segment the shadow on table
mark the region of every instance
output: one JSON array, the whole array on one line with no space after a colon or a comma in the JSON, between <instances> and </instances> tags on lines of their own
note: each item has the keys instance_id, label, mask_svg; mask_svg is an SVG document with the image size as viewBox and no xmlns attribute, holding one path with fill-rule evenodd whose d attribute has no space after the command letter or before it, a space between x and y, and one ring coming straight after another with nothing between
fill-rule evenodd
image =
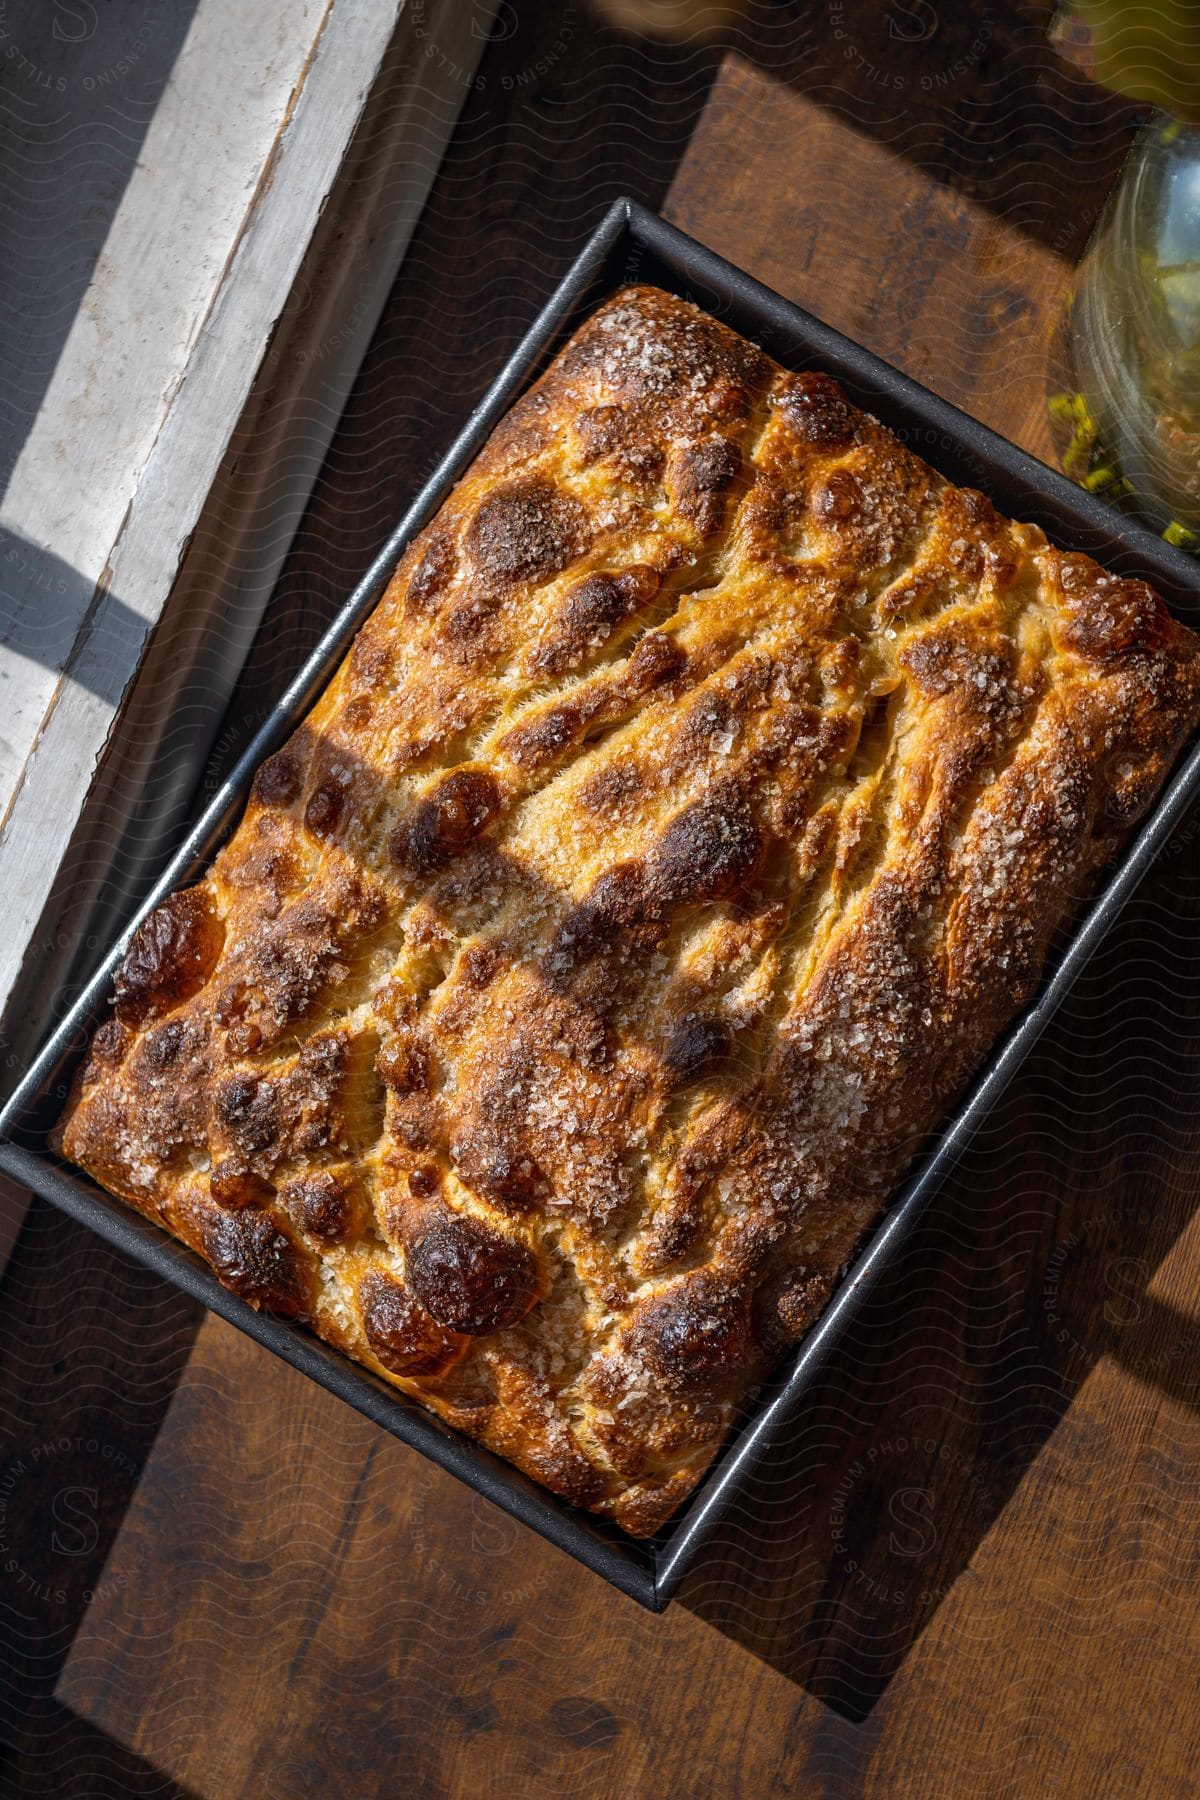
<instances>
[{"instance_id":1,"label":"shadow on table","mask_svg":"<svg viewBox=\"0 0 1200 1800\"><path fill-rule=\"evenodd\" d=\"M1031 9L1012 0L831 0L817 7L802 0L749 0L743 18L724 35L723 46L919 169L925 175L1072 261L1082 255L1097 215L1128 153L1133 128L1148 109L1111 93L1067 63L1050 44L1051 7ZM804 169L788 162L785 150L779 161L779 179L795 183L798 205L804 198ZM730 180L730 169L713 169L714 187Z\"/></svg>"},{"instance_id":2,"label":"shadow on table","mask_svg":"<svg viewBox=\"0 0 1200 1800\"><path fill-rule=\"evenodd\" d=\"M151 1795L188 1800L182 1789L55 1701L53 1692L184 1368L203 1315L201 1307L41 1201L33 1202L0 1289L0 1575L0 1794Z\"/></svg>"},{"instance_id":3,"label":"shadow on table","mask_svg":"<svg viewBox=\"0 0 1200 1800\"><path fill-rule=\"evenodd\" d=\"M41 1793L56 1800L66 1800L67 1793L85 1796L88 1800L201 1800L200 1796L160 1771L152 1764L50 1698L31 1709L19 1748L0 1742L0 1800L30 1800ZM70 1770L70 1788L57 1785L60 1772Z\"/></svg>"},{"instance_id":4,"label":"shadow on table","mask_svg":"<svg viewBox=\"0 0 1200 1800\"><path fill-rule=\"evenodd\" d=\"M1100 1359L1188 1407L1200 1404L1200 1323L1146 1290L1196 1209L1195 1191L1162 1179L1200 1152L1200 1120L1172 1106L1196 1088L1200 970L1187 948L1186 914L1198 910L1200 881L1182 875L1182 852L1200 829L1195 815L1177 841L1174 868L1160 866L1056 1020L975 1149L968 1155L816 1388L790 1442L771 1458L681 1590L680 1602L850 1720L867 1717L955 1584L968 1579L975 1554ZM1102 1481L1107 1448L1101 1440L1082 1478ZM1018 1544L1004 1550L1012 1581L1024 1580Z\"/></svg>"}]
</instances>

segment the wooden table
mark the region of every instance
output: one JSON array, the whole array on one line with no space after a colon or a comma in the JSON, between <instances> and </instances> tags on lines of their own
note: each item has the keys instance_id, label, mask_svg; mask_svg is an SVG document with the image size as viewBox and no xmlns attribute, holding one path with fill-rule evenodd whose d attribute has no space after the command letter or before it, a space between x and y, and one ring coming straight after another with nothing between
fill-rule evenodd
<instances>
[{"instance_id":1,"label":"wooden table","mask_svg":"<svg viewBox=\"0 0 1200 1800\"><path fill-rule=\"evenodd\" d=\"M651 1617L298 1376L42 1207L30 1216L0 1307L6 1461L0 1467L0 1625L16 1653L0 1702L13 1793L304 1797L424 1795L1188 1795L1200 1788L1200 1354L1197 1065L1200 1061L1199 820L1165 854L812 1401L808 1418L666 1616ZM254 723L612 194L626 190L1043 456L1053 337L1075 260L1129 143L1132 113L1057 65L1044 46L1048 9L1004 0L887 9L863 0L758 5L728 47L641 47L564 3L506 9L334 447L224 739L226 755Z\"/></svg>"}]
</instances>

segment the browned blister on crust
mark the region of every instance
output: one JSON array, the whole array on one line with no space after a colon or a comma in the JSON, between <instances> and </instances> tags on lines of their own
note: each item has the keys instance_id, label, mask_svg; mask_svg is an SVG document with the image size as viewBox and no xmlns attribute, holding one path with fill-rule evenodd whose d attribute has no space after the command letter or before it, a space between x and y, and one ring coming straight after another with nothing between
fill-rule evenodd
<instances>
[{"instance_id":1,"label":"browned blister on crust","mask_svg":"<svg viewBox=\"0 0 1200 1800\"><path fill-rule=\"evenodd\" d=\"M566 1497L646 1534L668 1517L710 1463L748 1390L813 1323L916 1148L1035 986L1050 935L1154 795L1200 711L1200 656L1151 591L1002 518L982 494L952 488L819 373L788 373L701 311L650 288L627 288L600 308L507 419L406 558L318 706L257 776L243 822L202 883L166 901L137 931L59 1130L63 1153L191 1245L251 1304L291 1314Z\"/></svg>"}]
</instances>

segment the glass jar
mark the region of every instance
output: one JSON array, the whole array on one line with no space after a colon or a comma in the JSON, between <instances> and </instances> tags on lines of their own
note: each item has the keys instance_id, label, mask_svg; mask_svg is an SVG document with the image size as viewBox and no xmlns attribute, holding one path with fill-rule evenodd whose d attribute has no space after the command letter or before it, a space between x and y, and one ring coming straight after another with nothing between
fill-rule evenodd
<instances>
[{"instance_id":1,"label":"glass jar","mask_svg":"<svg viewBox=\"0 0 1200 1800\"><path fill-rule=\"evenodd\" d=\"M1075 391L1055 396L1051 402L1067 472L1088 487L1143 514L1170 540L1200 552L1200 126L1185 125L1159 112L1140 134L1078 273L1068 320L1068 344Z\"/></svg>"}]
</instances>

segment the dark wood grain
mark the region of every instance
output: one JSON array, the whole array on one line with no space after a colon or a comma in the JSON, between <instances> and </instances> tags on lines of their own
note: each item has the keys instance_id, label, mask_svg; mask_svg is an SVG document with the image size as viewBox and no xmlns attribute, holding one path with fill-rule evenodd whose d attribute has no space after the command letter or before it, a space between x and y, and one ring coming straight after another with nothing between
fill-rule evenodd
<instances>
[{"instance_id":1,"label":"dark wood grain","mask_svg":"<svg viewBox=\"0 0 1200 1800\"><path fill-rule=\"evenodd\" d=\"M57 1647L25 1713L22 1773L95 1774L107 1750L211 1800L234 1796L721 1795L1194 1794L1199 1783L1200 1235L1196 1222L1200 1053L1200 824L1193 819L1158 865L864 1317L800 1424L668 1615L653 1619L217 1321L203 1324L167 1412L157 1376L142 1409L124 1351L125 1314L152 1367L160 1354L140 1285L65 1224L37 1215L10 1278L25 1308L13 1453L34 1442L18 1417L37 1400L37 1432L96 1393L141 1479L118 1482L90 1570L117 1531L92 1601L40 1613ZM1045 48L1046 8L985 1L927 7L760 5L729 47L647 52L564 7L505 10L437 189L343 424L226 737L225 752L269 702L612 193L633 190L715 247L1044 456L1049 350L1073 263L1129 143L1131 111L1055 65ZM33 1239L52 1228L55 1257L82 1280L88 1299L75 1319ZM36 1395L56 1341L78 1360L79 1385ZM182 1313L163 1338L168 1394L194 1321ZM54 1477L33 1476L25 1531L53 1516ZM64 1578L51 1540L45 1585Z\"/></svg>"}]
</instances>

